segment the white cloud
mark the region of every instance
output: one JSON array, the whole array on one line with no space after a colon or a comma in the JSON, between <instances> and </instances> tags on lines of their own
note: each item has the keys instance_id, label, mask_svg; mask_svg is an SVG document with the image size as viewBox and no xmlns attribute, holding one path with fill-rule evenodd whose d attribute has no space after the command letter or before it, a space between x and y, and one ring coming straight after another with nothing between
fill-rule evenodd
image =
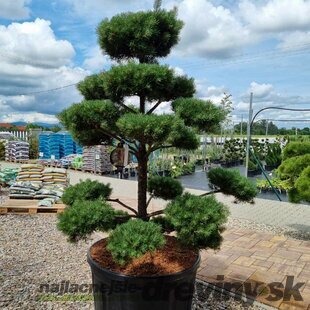
<instances>
[{"instance_id":1,"label":"white cloud","mask_svg":"<svg viewBox=\"0 0 310 310\"><path fill-rule=\"evenodd\" d=\"M169 68L174 70L175 75L178 76L183 76L187 74L185 72L182 68L178 67L174 67L170 66Z\"/></svg>"},{"instance_id":2,"label":"white cloud","mask_svg":"<svg viewBox=\"0 0 310 310\"><path fill-rule=\"evenodd\" d=\"M102 71L108 67L113 63L108 55L103 55L103 54L101 50L98 46L93 48L88 52L87 57L84 61L83 63L83 67L93 72Z\"/></svg>"},{"instance_id":3,"label":"white cloud","mask_svg":"<svg viewBox=\"0 0 310 310\"><path fill-rule=\"evenodd\" d=\"M310 44L310 1L306 0L271 0L267 1L263 0L258 1L242 0L233 4L226 1L182 0L177 3L179 18L184 21L185 25L181 33L181 40L176 50L176 55L187 56L196 56L210 58L229 58L241 52L247 47L251 46L264 41L273 40L279 42L278 47L286 49L301 49L303 44ZM165 6L171 8L172 4Z\"/></svg>"},{"instance_id":4,"label":"white cloud","mask_svg":"<svg viewBox=\"0 0 310 310\"><path fill-rule=\"evenodd\" d=\"M296 31L288 34L282 35L280 36L282 41L279 45L280 48L284 50L299 50L305 48L309 48L310 42L310 31L304 32L300 31Z\"/></svg>"},{"instance_id":5,"label":"white cloud","mask_svg":"<svg viewBox=\"0 0 310 310\"><path fill-rule=\"evenodd\" d=\"M282 93L276 90L272 84L263 83L259 84L255 82L252 82L246 93L242 94L239 98L234 110L233 114L237 113L236 117L240 120L241 118L241 114L243 114L245 120L247 120L249 108L249 92L253 91L253 109L255 113L261 109L269 107L277 107L301 109L305 108L310 101L310 96L298 96ZM310 112L290 111L271 109L262 112L258 115L257 120L262 119L273 119L277 120L286 119L304 119L308 118L307 114L309 115ZM292 124L290 122L284 123L275 123L281 127L291 127ZM298 123L302 127L307 125L307 123Z\"/></svg>"},{"instance_id":6,"label":"white cloud","mask_svg":"<svg viewBox=\"0 0 310 310\"><path fill-rule=\"evenodd\" d=\"M0 16L1 18L10 19L23 19L28 18L30 14L30 9L26 6L31 2L28 0L4 0L0 1Z\"/></svg>"},{"instance_id":7,"label":"white cloud","mask_svg":"<svg viewBox=\"0 0 310 310\"><path fill-rule=\"evenodd\" d=\"M1 48L0 57L0 61L2 61L9 65L30 65L34 67L50 67L55 68L70 62L75 53L74 49L70 42L63 40L57 40L51 27L51 22L46 20L37 18L34 22L14 23L7 26L0 26L0 44Z\"/></svg>"},{"instance_id":8,"label":"white cloud","mask_svg":"<svg viewBox=\"0 0 310 310\"><path fill-rule=\"evenodd\" d=\"M41 113L35 113L31 112L33 113L26 113L22 115L18 113L13 113L7 114L1 117L0 116L0 121L3 122L9 123L22 121L31 123L36 122L41 122L53 124L59 122L55 116Z\"/></svg>"},{"instance_id":9,"label":"white cloud","mask_svg":"<svg viewBox=\"0 0 310 310\"><path fill-rule=\"evenodd\" d=\"M198 0L194 1L188 0L183 0L178 6L178 15L180 19L184 21L185 25L181 33L181 40L178 46L178 52L182 55L196 55L204 57L209 57L224 58L232 56L236 51L255 40L255 35L251 34L247 28L243 26L241 22L234 15L232 11L222 6L215 6L210 2L203 0Z\"/></svg>"},{"instance_id":10,"label":"white cloud","mask_svg":"<svg viewBox=\"0 0 310 310\"><path fill-rule=\"evenodd\" d=\"M310 1L306 0L271 0L266 2L258 1L258 6L254 1L244 0L239 5L242 16L249 24L251 28L261 32L275 32L292 31L309 29L310 25Z\"/></svg>"},{"instance_id":11,"label":"white cloud","mask_svg":"<svg viewBox=\"0 0 310 310\"><path fill-rule=\"evenodd\" d=\"M225 93L229 93L229 89L223 86L213 86L215 85L208 86L208 82L204 80L198 80L196 81L195 82L196 90L196 94L198 98L205 100L211 100L214 104L219 104L224 96Z\"/></svg>"},{"instance_id":12,"label":"white cloud","mask_svg":"<svg viewBox=\"0 0 310 310\"><path fill-rule=\"evenodd\" d=\"M261 84L254 82L252 82L248 91L248 95L249 94L252 92L256 98L264 98L268 96L273 90L273 85L269 84Z\"/></svg>"},{"instance_id":13,"label":"white cloud","mask_svg":"<svg viewBox=\"0 0 310 310\"><path fill-rule=\"evenodd\" d=\"M84 19L89 23L93 23L97 24L101 20L106 17L111 17L116 14L121 13L128 11L134 11L143 10L146 8L152 8L153 6L152 2L145 0L123 0L119 1L111 0L100 1L96 0L64 0L70 4L75 14Z\"/></svg>"},{"instance_id":14,"label":"white cloud","mask_svg":"<svg viewBox=\"0 0 310 310\"><path fill-rule=\"evenodd\" d=\"M69 41L58 40L52 30L50 22L42 19L37 19L33 22L19 23L13 23L7 26L0 26L0 44L2 48L0 52L0 107L2 119L7 115L29 119L31 111L38 117L42 114L56 114L73 102L81 101L81 97L74 86L51 92L41 93L34 95L28 93L56 88L78 82L88 75L89 71L71 65L72 59L75 54L74 48Z\"/></svg>"}]
</instances>

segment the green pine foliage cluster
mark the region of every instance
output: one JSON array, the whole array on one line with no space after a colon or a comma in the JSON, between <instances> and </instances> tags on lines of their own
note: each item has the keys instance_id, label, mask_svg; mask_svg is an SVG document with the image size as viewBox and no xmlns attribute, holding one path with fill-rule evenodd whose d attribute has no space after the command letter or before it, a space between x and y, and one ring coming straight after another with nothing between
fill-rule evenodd
<instances>
[{"instance_id":1,"label":"green pine foliage cluster","mask_svg":"<svg viewBox=\"0 0 310 310\"><path fill-rule=\"evenodd\" d=\"M183 194L183 188L180 182L174 178L170 177L153 176L148 179L148 185L147 189L150 194L157 198L161 198L165 200L170 200L174 199L179 196Z\"/></svg>"},{"instance_id":2,"label":"green pine foliage cluster","mask_svg":"<svg viewBox=\"0 0 310 310\"><path fill-rule=\"evenodd\" d=\"M100 47L107 52L110 57L117 60L137 58L142 63L156 62L156 58L165 57L170 53L171 47L177 44L179 40L179 33L183 26L183 22L177 19L176 12L157 9L156 11L141 12L135 13L125 13L114 16L109 20L105 20L101 22L97 30Z\"/></svg>"},{"instance_id":3,"label":"green pine foliage cluster","mask_svg":"<svg viewBox=\"0 0 310 310\"><path fill-rule=\"evenodd\" d=\"M310 202L310 180L309 176L310 170L310 142L289 142L283 150L283 156L284 160L277 170L277 174L281 180L287 181L290 187L288 192L290 201L296 203L301 201L305 201Z\"/></svg>"},{"instance_id":4,"label":"green pine foliage cluster","mask_svg":"<svg viewBox=\"0 0 310 310\"><path fill-rule=\"evenodd\" d=\"M59 214L58 219L57 228L65 234L66 234L70 242L74 242L85 239L94 231L100 231L107 232L113 229L123 220L128 220L128 214L122 211L118 211L111 207L107 202L99 200L93 200L95 201L88 200L80 201L82 200L77 200L69 207L65 209L63 213Z\"/></svg>"},{"instance_id":5,"label":"green pine foliage cluster","mask_svg":"<svg viewBox=\"0 0 310 310\"><path fill-rule=\"evenodd\" d=\"M207 173L210 183L218 188L222 192L227 195L233 195L236 199L240 201L251 202L257 194L257 190L255 184L250 181L246 178L242 176L239 171L235 170L231 170L220 168L214 168Z\"/></svg>"},{"instance_id":6,"label":"green pine foliage cluster","mask_svg":"<svg viewBox=\"0 0 310 310\"><path fill-rule=\"evenodd\" d=\"M310 202L310 165L306 168L305 168L297 179L294 185L298 194L298 200L301 199L302 201L302 199L308 202Z\"/></svg>"},{"instance_id":7,"label":"green pine foliage cluster","mask_svg":"<svg viewBox=\"0 0 310 310\"><path fill-rule=\"evenodd\" d=\"M93 181L89 179L84 180L86 181L80 181L78 184L69 186L65 191L62 197L62 200L66 205L71 206L73 205L75 201L88 201L101 200L103 201L109 198L112 192L110 184L104 184L97 181Z\"/></svg>"},{"instance_id":8,"label":"green pine foliage cluster","mask_svg":"<svg viewBox=\"0 0 310 310\"><path fill-rule=\"evenodd\" d=\"M288 182L290 188L288 192L288 196L290 201L296 203L301 201L305 201L310 202L310 180L309 176L310 168L310 142L289 142L283 150L283 158L284 160L277 170L277 173L280 179Z\"/></svg>"},{"instance_id":9,"label":"green pine foliage cluster","mask_svg":"<svg viewBox=\"0 0 310 310\"><path fill-rule=\"evenodd\" d=\"M292 157L299 156L303 155L310 154L310 142L291 142L287 144L283 150L283 159L285 160Z\"/></svg>"},{"instance_id":10,"label":"green pine foliage cluster","mask_svg":"<svg viewBox=\"0 0 310 310\"><path fill-rule=\"evenodd\" d=\"M108 244L107 248L111 252L113 259L121 265L125 264L133 259L141 256L148 252L151 253L165 245L165 238L161 231L161 227L153 222L146 222L137 218L136 220L131 220L124 224L117 226L115 230L111 233L108 240Z\"/></svg>"},{"instance_id":11,"label":"green pine foliage cluster","mask_svg":"<svg viewBox=\"0 0 310 310\"><path fill-rule=\"evenodd\" d=\"M201 197L185 193L184 195L180 196L173 201L169 203L165 210L165 214L168 220L173 226L177 234L177 237L180 243L195 249L200 249L207 248L218 249L222 240L221 234L224 230L224 224L226 223L229 212L227 208L221 203L216 200L214 196Z\"/></svg>"}]
</instances>

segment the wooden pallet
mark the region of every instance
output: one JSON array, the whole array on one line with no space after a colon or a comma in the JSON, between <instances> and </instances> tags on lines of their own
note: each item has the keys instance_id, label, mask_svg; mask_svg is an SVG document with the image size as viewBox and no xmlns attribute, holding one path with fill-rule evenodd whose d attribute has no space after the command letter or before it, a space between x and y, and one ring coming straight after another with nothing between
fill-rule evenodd
<instances>
[{"instance_id":1,"label":"wooden pallet","mask_svg":"<svg viewBox=\"0 0 310 310\"><path fill-rule=\"evenodd\" d=\"M91 170L87 170L84 169L80 170L84 173L88 173L96 175L99 175L102 176L106 174L104 172L100 172Z\"/></svg>"},{"instance_id":2,"label":"wooden pallet","mask_svg":"<svg viewBox=\"0 0 310 310\"><path fill-rule=\"evenodd\" d=\"M66 206L63 204L55 204L51 207L39 207L38 205L38 201L40 200L34 200L14 199L8 199L4 204L0 205L0 215L11 213L12 214L49 214L62 213L64 210Z\"/></svg>"}]
</instances>

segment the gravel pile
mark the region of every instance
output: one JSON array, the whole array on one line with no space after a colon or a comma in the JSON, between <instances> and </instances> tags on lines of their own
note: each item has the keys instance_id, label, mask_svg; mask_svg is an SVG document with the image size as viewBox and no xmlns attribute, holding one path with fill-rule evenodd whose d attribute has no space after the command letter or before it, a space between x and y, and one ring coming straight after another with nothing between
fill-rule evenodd
<instances>
[{"instance_id":1,"label":"gravel pile","mask_svg":"<svg viewBox=\"0 0 310 310\"><path fill-rule=\"evenodd\" d=\"M61 281L68 281L72 284L91 284L91 275L89 267L86 261L86 252L90 245L101 237L97 233L89 241L76 244L67 243L66 239L56 228L57 218L53 215L35 215L31 216L25 215L6 215L0 217L0 281L1 285L0 296L0 309L6 310L25 309L77 309L82 310L93 309L92 301L57 301L46 301L38 300L42 294L46 295L45 287L52 284L61 285ZM256 306L250 306L241 301L212 291L201 283L197 283L197 290L194 300L193 309L260 309ZM53 293L54 298L69 298L59 295ZM81 298L88 298L92 295L80 294Z\"/></svg>"},{"instance_id":2,"label":"gravel pile","mask_svg":"<svg viewBox=\"0 0 310 310\"><path fill-rule=\"evenodd\" d=\"M282 235L286 236L290 238L301 240L310 240L310 232L303 231L292 229L294 228L288 228L268 225L266 224L254 222L245 219L241 219L233 218L229 217L229 219L226 225L227 228L238 228L251 229L251 230L264 232L271 233L275 235Z\"/></svg>"}]
</instances>

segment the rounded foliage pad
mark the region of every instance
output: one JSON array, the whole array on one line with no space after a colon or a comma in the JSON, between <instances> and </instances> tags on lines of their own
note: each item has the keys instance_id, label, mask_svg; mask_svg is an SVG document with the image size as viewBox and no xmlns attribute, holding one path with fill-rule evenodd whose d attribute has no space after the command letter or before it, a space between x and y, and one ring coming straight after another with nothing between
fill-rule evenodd
<instances>
[{"instance_id":1,"label":"rounded foliage pad","mask_svg":"<svg viewBox=\"0 0 310 310\"><path fill-rule=\"evenodd\" d=\"M129 262L133 259L141 256L148 252L152 252L161 247L165 244L165 240L164 236L161 231L161 227L153 222L145 222L139 219L135 220L131 220L124 224L118 226L110 235L107 248L110 250L114 260L121 265L123 265Z\"/></svg>"},{"instance_id":2,"label":"rounded foliage pad","mask_svg":"<svg viewBox=\"0 0 310 310\"><path fill-rule=\"evenodd\" d=\"M151 193L154 197L161 198L165 200L170 200L174 199L178 196L182 195L183 191L183 188L180 182L170 177L167 177L155 176L148 179L148 186L147 188L149 193Z\"/></svg>"},{"instance_id":3,"label":"rounded foliage pad","mask_svg":"<svg viewBox=\"0 0 310 310\"><path fill-rule=\"evenodd\" d=\"M62 200L65 204L71 206L75 201L88 200L96 200L100 199L103 200L107 199L111 195L112 191L110 184L104 184L97 181L93 181L89 179L87 179L75 185L68 186L65 191L63 195Z\"/></svg>"},{"instance_id":4,"label":"rounded foliage pad","mask_svg":"<svg viewBox=\"0 0 310 310\"><path fill-rule=\"evenodd\" d=\"M228 213L228 209L221 203L216 200L214 196L202 197L193 195L186 193L175 200L169 203L165 210L166 217L176 230L178 240L185 245L197 249L203 249L207 248L218 249L222 240L221 233L224 229L223 224L227 221Z\"/></svg>"}]
</instances>

